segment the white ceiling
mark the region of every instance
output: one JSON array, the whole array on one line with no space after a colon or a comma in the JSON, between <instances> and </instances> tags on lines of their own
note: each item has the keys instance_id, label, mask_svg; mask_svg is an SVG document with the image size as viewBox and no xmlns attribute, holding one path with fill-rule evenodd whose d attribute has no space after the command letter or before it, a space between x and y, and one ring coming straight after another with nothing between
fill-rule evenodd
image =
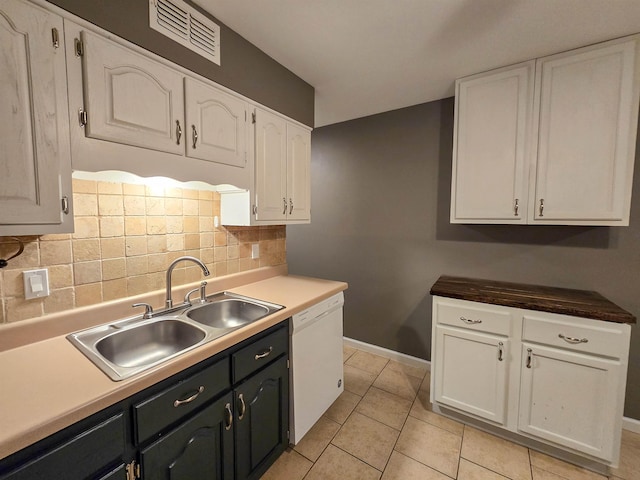
<instances>
[{"instance_id":1,"label":"white ceiling","mask_svg":"<svg viewBox=\"0 0 640 480\"><path fill-rule=\"evenodd\" d=\"M315 126L321 126L452 96L455 78L621 36L640 32L640 0L193 0L199 5L315 88Z\"/></svg>"}]
</instances>

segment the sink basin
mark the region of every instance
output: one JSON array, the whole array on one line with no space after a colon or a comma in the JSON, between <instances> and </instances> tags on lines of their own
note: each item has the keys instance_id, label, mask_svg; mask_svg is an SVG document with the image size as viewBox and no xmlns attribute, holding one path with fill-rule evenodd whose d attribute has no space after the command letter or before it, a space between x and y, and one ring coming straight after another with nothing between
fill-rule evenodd
<instances>
[{"instance_id":1,"label":"sink basin","mask_svg":"<svg viewBox=\"0 0 640 480\"><path fill-rule=\"evenodd\" d=\"M206 333L202 330L178 320L159 320L154 322L118 331L103 338L96 343L95 347L96 351L113 364L122 367L138 367L153 364L196 344L204 339Z\"/></svg>"},{"instance_id":2,"label":"sink basin","mask_svg":"<svg viewBox=\"0 0 640 480\"><path fill-rule=\"evenodd\" d=\"M238 327L252 322L269 314L270 310L268 307L240 299L234 298L229 298L216 301L196 307L186 313L187 317L197 322L214 328L225 329Z\"/></svg>"},{"instance_id":3,"label":"sink basin","mask_svg":"<svg viewBox=\"0 0 640 480\"><path fill-rule=\"evenodd\" d=\"M222 292L208 297L205 302L195 305L185 304L153 314L153 318L133 317L94 327L70 334L66 337L87 357L113 380L119 381L141 372L183 353L229 333L242 326L260 319L284 307L282 306L226 292Z\"/></svg>"}]
</instances>

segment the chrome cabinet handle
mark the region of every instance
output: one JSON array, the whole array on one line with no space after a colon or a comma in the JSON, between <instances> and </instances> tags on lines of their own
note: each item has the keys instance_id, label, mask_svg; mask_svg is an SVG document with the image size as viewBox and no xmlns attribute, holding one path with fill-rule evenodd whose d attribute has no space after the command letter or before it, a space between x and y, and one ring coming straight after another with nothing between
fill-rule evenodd
<instances>
[{"instance_id":1,"label":"chrome cabinet handle","mask_svg":"<svg viewBox=\"0 0 640 480\"><path fill-rule=\"evenodd\" d=\"M498 359L499 361L503 361L503 346L504 346L503 342L499 342L498 345Z\"/></svg>"},{"instance_id":2,"label":"chrome cabinet handle","mask_svg":"<svg viewBox=\"0 0 640 480\"><path fill-rule=\"evenodd\" d=\"M291 215L294 207L293 206L292 198L290 198L289 201L290 206L289 215Z\"/></svg>"},{"instance_id":3,"label":"chrome cabinet handle","mask_svg":"<svg viewBox=\"0 0 640 480\"><path fill-rule=\"evenodd\" d=\"M233 414L232 412L230 403L226 403L225 408L226 417L225 422L225 430L230 430L232 426L233 422Z\"/></svg>"},{"instance_id":4,"label":"chrome cabinet handle","mask_svg":"<svg viewBox=\"0 0 640 480\"><path fill-rule=\"evenodd\" d=\"M476 319L477 320L471 319L470 319L461 316L460 319L462 321L467 324L478 324L482 323L482 320Z\"/></svg>"},{"instance_id":5,"label":"chrome cabinet handle","mask_svg":"<svg viewBox=\"0 0 640 480\"><path fill-rule=\"evenodd\" d=\"M194 394L187 398L183 400L175 400L173 404L174 407L179 407L180 405L187 404L192 402L205 390L205 386L200 386L195 394Z\"/></svg>"},{"instance_id":6,"label":"chrome cabinet handle","mask_svg":"<svg viewBox=\"0 0 640 480\"><path fill-rule=\"evenodd\" d=\"M70 212L70 204L68 196L64 195L61 200L61 204L62 212L66 215L68 215Z\"/></svg>"},{"instance_id":7,"label":"chrome cabinet handle","mask_svg":"<svg viewBox=\"0 0 640 480\"><path fill-rule=\"evenodd\" d=\"M540 199L539 210L539 216L541 217L543 216L544 206L544 199Z\"/></svg>"},{"instance_id":8,"label":"chrome cabinet handle","mask_svg":"<svg viewBox=\"0 0 640 480\"><path fill-rule=\"evenodd\" d=\"M239 421L243 419L246 411L246 406L244 400L243 394L241 392L238 396L238 400L240 401L240 409L239 413L238 418Z\"/></svg>"},{"instance_id":9,"label":"chrome cabinet handle","mask_svg":"<svg viewBox=\"0 0 640 480\"><path fill-rule=\"evenodd\" d=\"M286 198L283 197L283 215L285 215L287 210L287 203Z\"/></svg>"},{"instance_id":10,"label":"chrome cabinet handle","mask_svg":"<svg viewBox=\"0 0 640 480\"><path fill-rule=\"evenodd\" d=\"M192 145L193 149L197 149L196 148L198 137L197 129L196 129L195 125L192 125Z\"/></svg>"},{"instance_id":11,"label":"chrome cabinet handle","mask_svg":"<svg viewBox=\"0 0 640 480\"><path fill-rule=\"evenodd\" d=\"M180 145L180 142L182 134L182 129L180 125L180 121L178 120L176 120L176 131L177 145Z\"/></svg>"},{"instance_id":12,"label":"chrome cabinet handle","mask_svg":"<svg viewBox=\"0 0 640 480\"><path fill-rule=\"evenodd\" d=\"M53 29L52 27L52 46L57 49L60 45L59 38L59 34L58 29L54 27Z\"/></svg>"},{"instance_id":13,"label":"chrome cabinet handle","mask_svg":"<svg viewBox=\"0 0 640 480\"><path fill-rule=\"evenodd\" d=\"M526 368L531 368L532 360L532 350L533 349L529 348L527 350L527 357L526 364Z\"/></svg>"},{"instance_id":14,"label":"chrome cabinet handle","mask_svg":"<svg viewBox=\"0 0 640 480\"><path fill-rule=\"evenodd\" d=\"M518 216L519 206L519 199L516 198L514 202L514 216Z\"/></svg>"},{"instance_id":15,"label":"chrome cabinet handle","mask_svg":"<svg viewBox=\"0 0 640 480\"><path fill-rule=\"evenodd\" d=\"M273 349L273 347L271 346L266 350L265 350L262 352L255 355L255 360L258 360L264 358L268 356L272 353Z\"/></svg>"},{"instance_id":16,"label":"chrome cabinet handle","mask_svg":"<svg viewBox=\"0 0 640 480\"><path fill-rule=\"evenodd\" d=\"M569 343L573 344L588 343L588 339L586 338L578 338L574 337L566 336L561 333L557 336Z\"/></svg>"}]
</instances>

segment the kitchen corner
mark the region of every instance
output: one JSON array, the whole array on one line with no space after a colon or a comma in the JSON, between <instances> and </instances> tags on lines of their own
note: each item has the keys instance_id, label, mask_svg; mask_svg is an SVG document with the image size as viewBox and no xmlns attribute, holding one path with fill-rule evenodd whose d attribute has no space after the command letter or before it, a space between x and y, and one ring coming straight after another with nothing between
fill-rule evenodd
<instances>
[{"instance_id":1,"label":"kitchen corner","mask_svg":"<svg viewBox=\"0 0 640 480\"><path fill-rule=\"evenodd\" d=\"M64 336L70 332L130 315L130 305L135 301L145 301L154 305L160 305L164 292L160 290L144 295L55 314L35 320L4 327L0 347L0 378L4 379L0 396L0 410L12 413L4 417L0 437L0 457L3 458L70 425L126 398L285 320L313 304L347 288L347 283L288 275L286 265L275 267L268 267L213 279L207 287L208 294L225 290L282 305L284 309L197 348L141 374L119 382L113 382L73 346ZM174 290L174 295L180 295L194 285L186 285Z\"/></svg>"}]
</instances>

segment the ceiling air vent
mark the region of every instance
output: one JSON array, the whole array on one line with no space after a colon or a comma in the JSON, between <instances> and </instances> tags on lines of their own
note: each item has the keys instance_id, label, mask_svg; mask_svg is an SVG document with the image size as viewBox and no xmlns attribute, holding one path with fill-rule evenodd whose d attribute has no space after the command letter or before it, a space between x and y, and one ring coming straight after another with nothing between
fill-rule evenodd
<instances>
[{"instance_id":1,"label":"ceiling air vent","mask_svg":"<svg viewBox=\"0 0 640 480\"><path fill-rule=\"evenodd\" d=\"M220 27L212 21L181 0L149 0L149 15L150 27L220 66Z\"/></svg>"}]
</instances>

